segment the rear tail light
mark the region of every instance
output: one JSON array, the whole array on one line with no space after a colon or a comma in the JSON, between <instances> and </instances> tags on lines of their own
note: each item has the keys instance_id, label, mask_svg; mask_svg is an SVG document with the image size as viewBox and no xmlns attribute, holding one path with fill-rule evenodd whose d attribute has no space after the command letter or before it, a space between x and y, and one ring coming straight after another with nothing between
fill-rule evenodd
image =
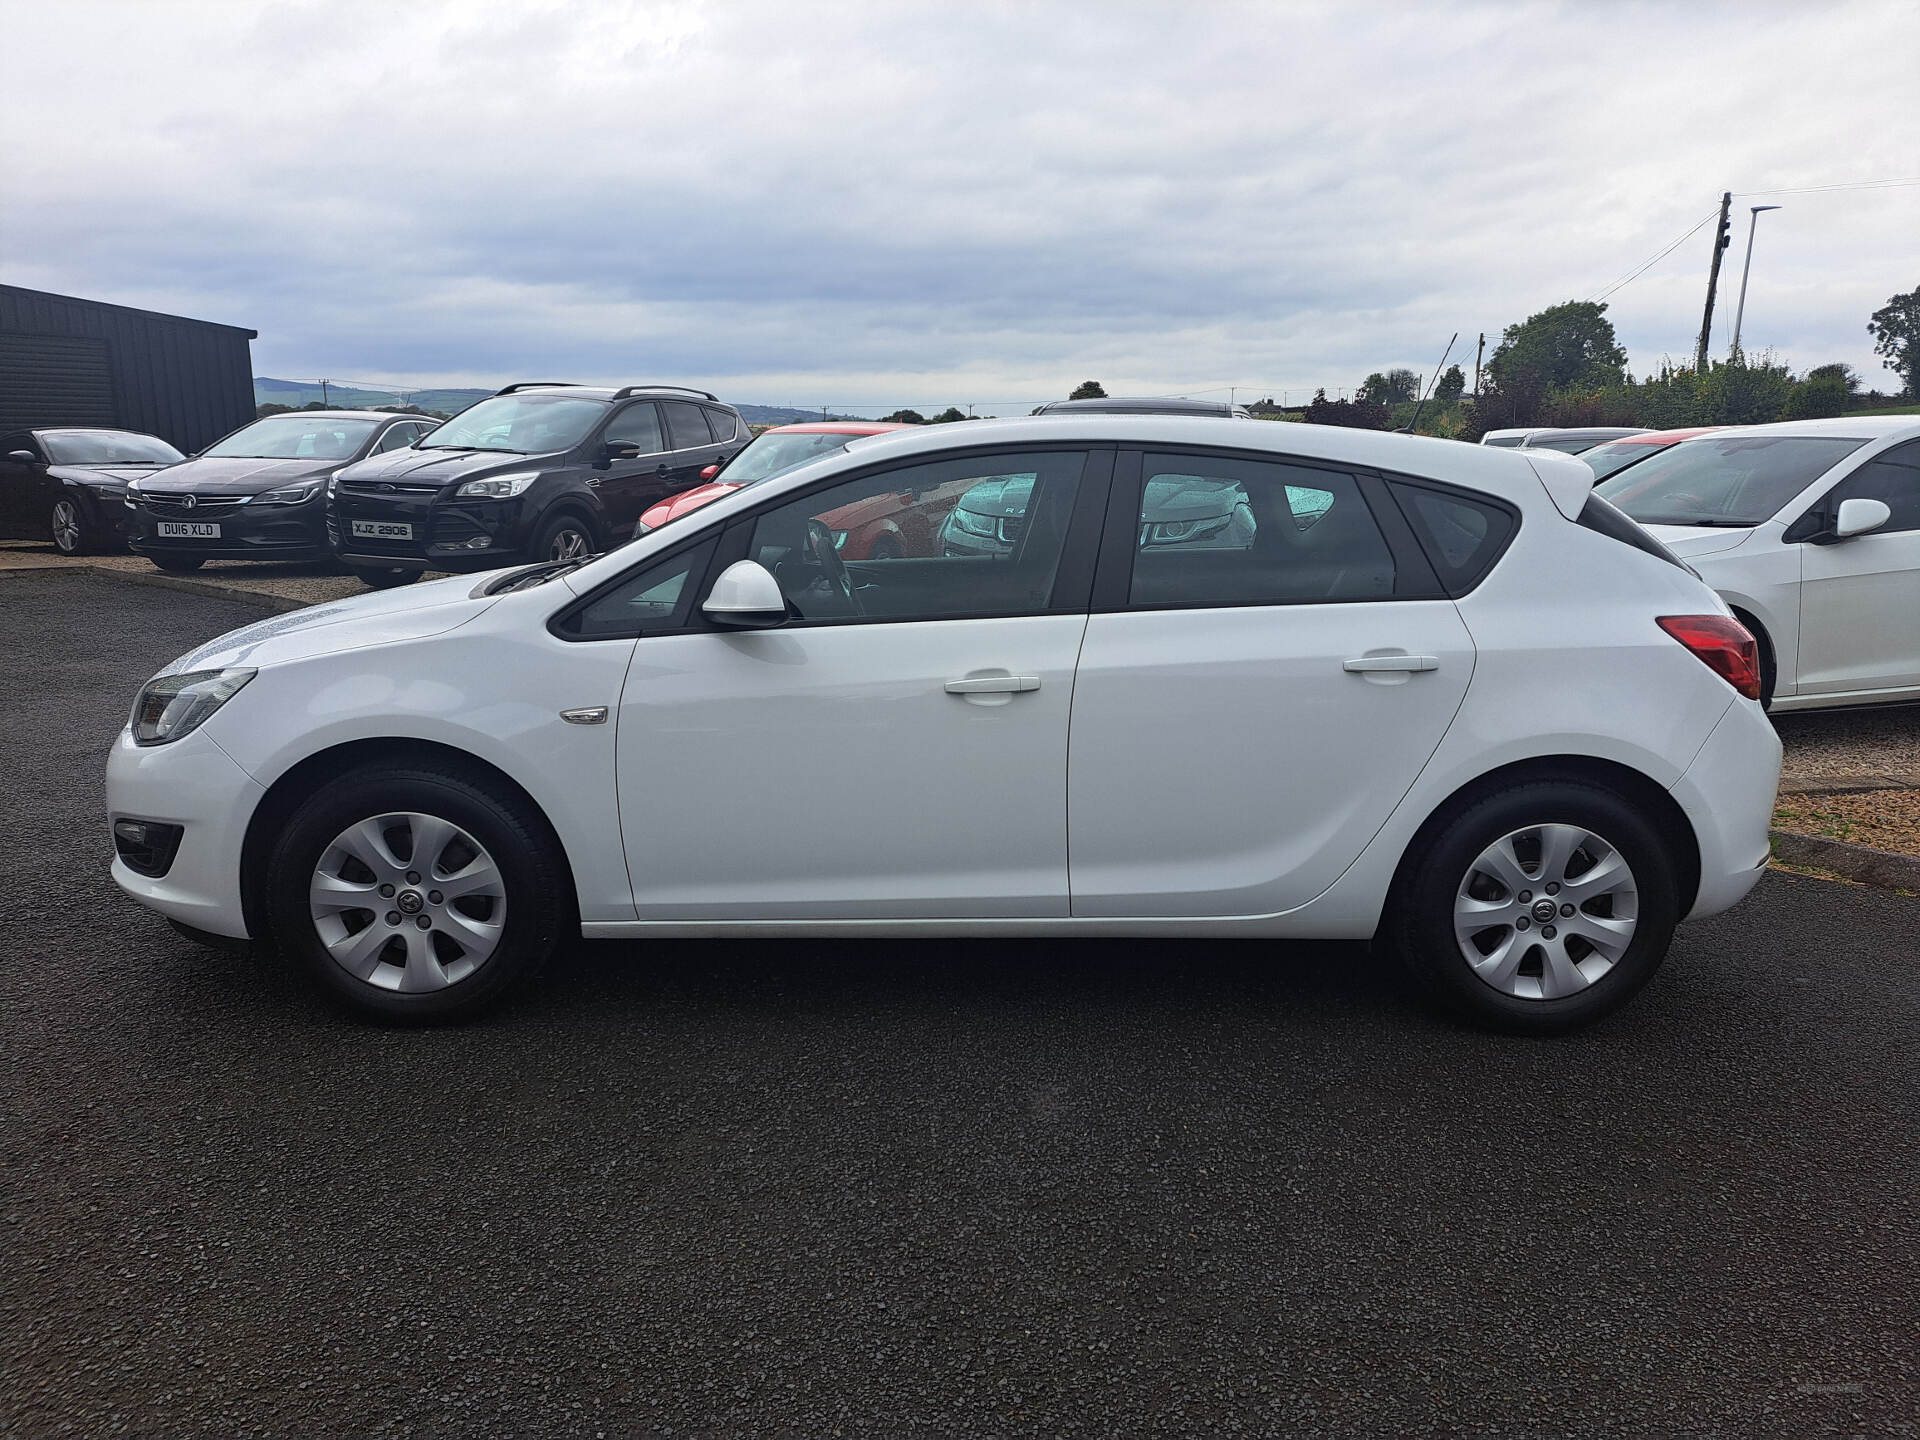
<instances>
[{"instance_id":1,"label":"rear tail light","mask_svg":"<svg viewBox=\"0 0 1920 1440\"><path fill-rule=\"evenodd\" d=\"M1746 698L1759 701L1762 691L1758 645L1753 635L1738 621L1728 616L1709 614L1659 617L1656 623Z\"/></svg>"}]
</instances>

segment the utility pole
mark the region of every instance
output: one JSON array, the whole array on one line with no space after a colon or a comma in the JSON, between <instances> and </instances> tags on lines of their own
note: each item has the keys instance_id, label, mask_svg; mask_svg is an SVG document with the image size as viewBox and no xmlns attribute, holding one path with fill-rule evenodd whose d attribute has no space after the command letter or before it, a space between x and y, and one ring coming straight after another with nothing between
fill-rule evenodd
<instances>
[{"instance_id":1,"label":"utility pole","mask_svg":"<svg viewBox=\"0 0 1920 1440\"><path fill-rule=\"evenodd\" d=\"M1485 333L1480 331L1476 353L1473 392L1476 403L1480 396L1482 359L1485 351Z\"/></svg>"},{"instance_id":2,"label":"utility pole","mask_svg":"<svg viewBox=\"0 0 1920 1440\"><path fill-rule=\"evenodd\" d=\"M1731 192L1723 192L1712 253L1703 320L1697 344L1695 374L1705 374L1707 367L1707 359L1718 278L1724 253L1730 243L1730 227L1729 220Z\"/></svg>"},{"instance_id":3,"label":"utility pole","mask_svg":"<svg viewBox=\"0 0 1920 1440\"><path fill-rule=\"evenodd\" d=\"M323 391L322 402L324 407L328 402L328 387L329 381L323 377L319 382Z\"/></svg>"}]
</instances>

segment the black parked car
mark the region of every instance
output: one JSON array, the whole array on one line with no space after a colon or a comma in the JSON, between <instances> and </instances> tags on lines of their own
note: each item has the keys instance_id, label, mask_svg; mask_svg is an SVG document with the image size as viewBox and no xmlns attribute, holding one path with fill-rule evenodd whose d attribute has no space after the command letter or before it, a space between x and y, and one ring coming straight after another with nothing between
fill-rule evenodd
<instances>
[{"instance_id":1,"label":"black parked car","mask_svg":"<svg viewBox=\"0 0 1920 1440\"><path fill-rule=\"evenodd\" d=\"M406 583L428 568L475 571L531 560L574 558L606 549L614 536L627 537L643 509L698 484L704 467L725 463L752 438L739 413L707 392L666 385L639 385L613 389L549 382L521 382L458 414L416 448L376 457L342 472L332 488L328 522L335 553L372 586Z\"/></svg>"},{"instance_id":2,"label":"black parked car","mask_svg":"<svg viewBox=\"0 0 1920 1440\"><path fill-rule=\"evenodd\" d=\"M431 418L376 411L292 411L257 420L228 435L188 461L148 480L131 483L125 507L128 544L166 571L190 571L212 558L307 562L329 558L325 490L329 477L354 461L413 443L439 423Z\"/></svg>"},{"instance_id":3,"label":"black parked car","mask_svg":"<svg viewBox=\"0 0 1920 1440\"><path fill-rule=\"evenodd\" d=\"M129 481L184 460L181 453L166 441L145 433L97 428L47 428L0 435L0 536L15 539L50 539L61 554L78 555L119 548L123 541L124 499Z\"/></svg>"}]
</instances>

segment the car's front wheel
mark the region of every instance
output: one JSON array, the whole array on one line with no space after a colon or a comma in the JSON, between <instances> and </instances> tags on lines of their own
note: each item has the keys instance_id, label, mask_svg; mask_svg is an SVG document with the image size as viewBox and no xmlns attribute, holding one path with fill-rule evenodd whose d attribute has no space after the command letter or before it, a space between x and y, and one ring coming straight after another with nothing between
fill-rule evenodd
<instances>
[{"instance_id":1,"label":"car's front wheel","mask_svg":"<svg viewBox=\"0 0 1920 1440\"><path fill-rule=\"evenodd\" d=\"M531 548L531 556L537 562L582 560L599 549L589 523L570 512L563 512L544 521Z\"/></svg>"},{"instance_id":2,"label":"car's front wheel","mask_svg":"<svg viewBox=\"0 0 1920 1440\"><path fill-rule=\"evenodd\" d=\"M1679 915L1671 855L1659 831L1625 796L1600 786L1574 781L1533 781L1483 797L1449 817L1430 838L1394 891L1382 933L1426 995L1474 1021L1507 1031L1540 1034L1568 1031L1592 1023L1626 1003L1652 977L1665 956Z\"/></svg>"},{"instance_id":3,"label":"car's front wheel","mask_svg":"<svg viewBox=\"0 0 1920 1440\"><path fill-rule=\"evenodd\" d=\"M102 548L102 538L82 502L69 494L55 497L50 510L48 530L57 552L66 556L84 556Z\"/></svg>"},{"instance_id":4,"label":"car's front wheel","mask_svg":"<svg viewBox=\"0 0 1920 1440\"><path fill-rule=\"evenodd\" d=\"M267 880L274 938L336 997L363 1014L391 1021L425 1022L468 1016L492 1003L551 956L570 928L570 882L550 829L535 809L506 786L452 769L379 766L332 780L292 814L272 854Z\"/></svg>"}]
</instances>

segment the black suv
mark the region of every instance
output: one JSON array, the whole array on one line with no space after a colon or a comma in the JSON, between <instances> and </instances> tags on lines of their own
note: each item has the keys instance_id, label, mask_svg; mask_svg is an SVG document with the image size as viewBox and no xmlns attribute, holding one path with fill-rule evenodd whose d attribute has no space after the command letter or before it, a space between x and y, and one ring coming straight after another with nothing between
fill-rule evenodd
<instances>
[{"instance_id":1,"label":"black suv","mask_svg":"<svg viewBox=\"0 0 1920 1440\"><path fill-rule=\"evenodd\" d=\"M730 460L752 437L740 415L708 392L667 385L637 385L614 389L551 382L515 383L455 416L417 446L370 459L339 472L329 488L328 529L334 552L368 584L381 587L409 582L426 569L485 570L529 560L570 559L605 549L615 536L625 539L643 510L699 483L702 469Z\"/></svg>"}]
</instances>

